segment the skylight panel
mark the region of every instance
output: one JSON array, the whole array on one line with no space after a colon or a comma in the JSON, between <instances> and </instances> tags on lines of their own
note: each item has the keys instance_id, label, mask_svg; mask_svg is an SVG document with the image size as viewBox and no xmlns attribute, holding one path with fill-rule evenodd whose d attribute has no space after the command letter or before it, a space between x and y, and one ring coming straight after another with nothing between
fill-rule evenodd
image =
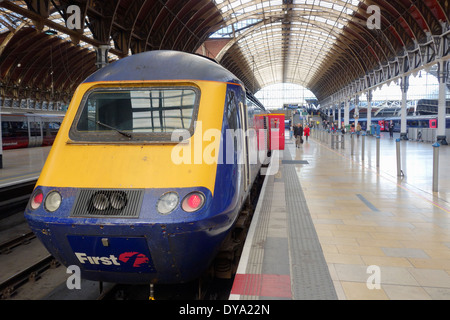
<instances>
[{"instance_id":1,"label":"skylight panel","mask_svg":"<svg viewBox=\"0 0 450 320\"><path fill-rule=\"evenodd\" d=\"M338 11L341 12L343 11L344 7L340 5L336 4L334 4L333 7L333 9Z\"/></svg>"},{"instance_id":2,"label":"skylight panel","mask_svg":"<svg viewBox=\"0 0 450 320\"><path fill-rule=\"evenodd\" d=\"M254 11L258 9L258 6L257 5L254 5L244 8L244 10L246 13Z\"/></svg>"},{"instance_id":3,"label":"skylight panel","mask_svg":"<svg viewBox=\"0 0 450 320\"><path fill-rule=\"evenodd\" d=\"M334 4L325 1L321 1L319 4L319 6L331 9L333 5Z\"/></svg>"},{"instance_id":4,"label":"skylight panel","mask_svg":"<svg viewBox=\"0 0 450 320\"><path fill-rule=\"evenodd\" d=\"M234 2L230 2L229 5L231 9L233 9L241 5L241 2L239 1L232 1Z\"/></svg>"},{"instance_id":5,"label":"skylight panel","mask_svg":"<svg viewBox=\"0 0 450 320\"><path fill-rule=\"evenodd\" d=\"M269 3L273 6L279 6L283 4L283 1L281 0L270 0L271 3Z\"/></svg>"},{"instance_id":6,"label":"skylight panel","mask_svg":"<svg viewBox=\"0 0 450 320\"><path fill-rule=\"evenodd\" d=\"M346 8L344 11L345 13L349 15L353 15L354 11L352 9Z\"/></svg>"}]
</instances>

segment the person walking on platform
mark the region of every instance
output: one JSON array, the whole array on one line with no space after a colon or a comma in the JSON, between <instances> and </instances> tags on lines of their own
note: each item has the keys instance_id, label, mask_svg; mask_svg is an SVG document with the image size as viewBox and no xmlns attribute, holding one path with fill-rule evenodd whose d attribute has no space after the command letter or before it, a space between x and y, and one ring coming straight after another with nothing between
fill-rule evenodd
<instances>
[{"instance_id":1,"label":"person walking on platform","mask_svg":"<svg viewBox=\"0 0 450 320\"><path fill-rule=\"evenodd\" d=\"M310 127L307 125L306 125L303 131L304 131L304 135L306 138L306 140L307 142L310 135Z\"/></svg>"},{"instance_id":2,"label":"person walking on platform","mask_svg":"<svg viewBox=\"0 0 450 320\"><path fill-rule=\"evenodd\" d=\"M300 146L302 139L303 132L303 128L302 128L300 123L298 123L294 128L294 133L296 144L296 148L300 148Z\"/></svg>"},{"instance_id":3,"label":"person walking on platform","mask_svg":"<svg viewBox=\"0 0 450 320\"><path fill-rule=\"evenodd\" d=\"M360 135L362 129L360 124L359 121L356 127L356 132L358 139Z\"/></svg>"},{"instance_id":4,"label":"person walking on platform","mask_svg":"<svg viewBox=\"0 0 450 320\"><path fill-rule=\"evenodd\" d=\"M389 128L390 138L393 138L394 125L392 119L389 124Z\"/></svg>"}]
</instances>

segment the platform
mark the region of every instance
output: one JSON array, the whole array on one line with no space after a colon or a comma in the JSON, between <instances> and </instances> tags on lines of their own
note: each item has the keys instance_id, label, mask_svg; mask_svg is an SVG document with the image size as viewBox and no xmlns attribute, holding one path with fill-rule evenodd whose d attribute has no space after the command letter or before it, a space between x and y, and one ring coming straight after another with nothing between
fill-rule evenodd
<instances>
[{"instance_id":1,"label":"platform","mask_svg":"<svg viewBox=\"0 0 450 320\"><path fill-rule=\"evenodd\" d=\"M34 180L37 180L44 165L46 159L50 151L51 147L41 147L7 150L3 150L3 167L0 171L0 189L9 186Z\"/></svg>"},{"instance_id":2,"label":"platform","mask_svg":"<svg viewBox=\"0 0 450 320\"><path fill-rule=\"evenodd\" d=\"M367 299L450 299L450 205L448 201L450 194L450 149L446 145L440 148L440 172L439 193L432 193L432 148L431 144L408 141L401 141L403 178L397 178L395 139L389 139L389 134L383 135L380 141L381 145L380 167L376 168L376 138L366 137L364 161L361 155L362 138L355 138L354 155L350 149L350 136L346 135L346 149L334 149L327 143L311 138L298 149L289 140L280 163L280 171L275 175L266 177L260 198L243 252L230 296L231 300L268 299L338 299L342 300Z\"/></svg>"}]
</instances>

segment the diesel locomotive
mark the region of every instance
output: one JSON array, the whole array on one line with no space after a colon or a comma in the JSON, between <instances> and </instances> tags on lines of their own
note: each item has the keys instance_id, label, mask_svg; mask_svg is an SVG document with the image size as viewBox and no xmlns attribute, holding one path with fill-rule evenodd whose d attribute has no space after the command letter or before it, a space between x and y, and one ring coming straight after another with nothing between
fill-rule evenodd
<instances>
[{"instance_id":1,"label":"diesel locomotive","mask_svg":"<svg viewBox=\"0 0 450 320\"><path fill-rule=\"evenodd\" d=\"M251 154L260 152L265 140L264 132L255 127L255 116L266 112L261 104L249 95L241 81L230 72L213 61L197 55L172 51L151 51L130 56L117 61L99 70L79 85L73 97L25 212L26 219L34 232L50 253L66 266L75 265L80 267L82 277L91 280L121 283L181 283L197 278L211 263L221 244L236 222L238 214L265 159Z\"/></svg>"}]
</instances>

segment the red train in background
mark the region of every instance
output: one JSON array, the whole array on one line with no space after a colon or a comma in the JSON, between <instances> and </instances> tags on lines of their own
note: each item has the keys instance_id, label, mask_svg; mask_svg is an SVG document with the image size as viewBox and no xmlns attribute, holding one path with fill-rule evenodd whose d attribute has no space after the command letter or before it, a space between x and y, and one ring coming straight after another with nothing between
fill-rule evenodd
<instances>
[{"instance_id":1,"label":"red train in background","mask_svg":"<svg viewBox=\"0 0 450 320\"><path fill-rule=\"evenodd\" d=\"M1 112L1 123L2 145L3 150L22 148L48 146L52 145L64 117L64 115L57 114L11 113Z\"/></svg>"}]
</instances>

